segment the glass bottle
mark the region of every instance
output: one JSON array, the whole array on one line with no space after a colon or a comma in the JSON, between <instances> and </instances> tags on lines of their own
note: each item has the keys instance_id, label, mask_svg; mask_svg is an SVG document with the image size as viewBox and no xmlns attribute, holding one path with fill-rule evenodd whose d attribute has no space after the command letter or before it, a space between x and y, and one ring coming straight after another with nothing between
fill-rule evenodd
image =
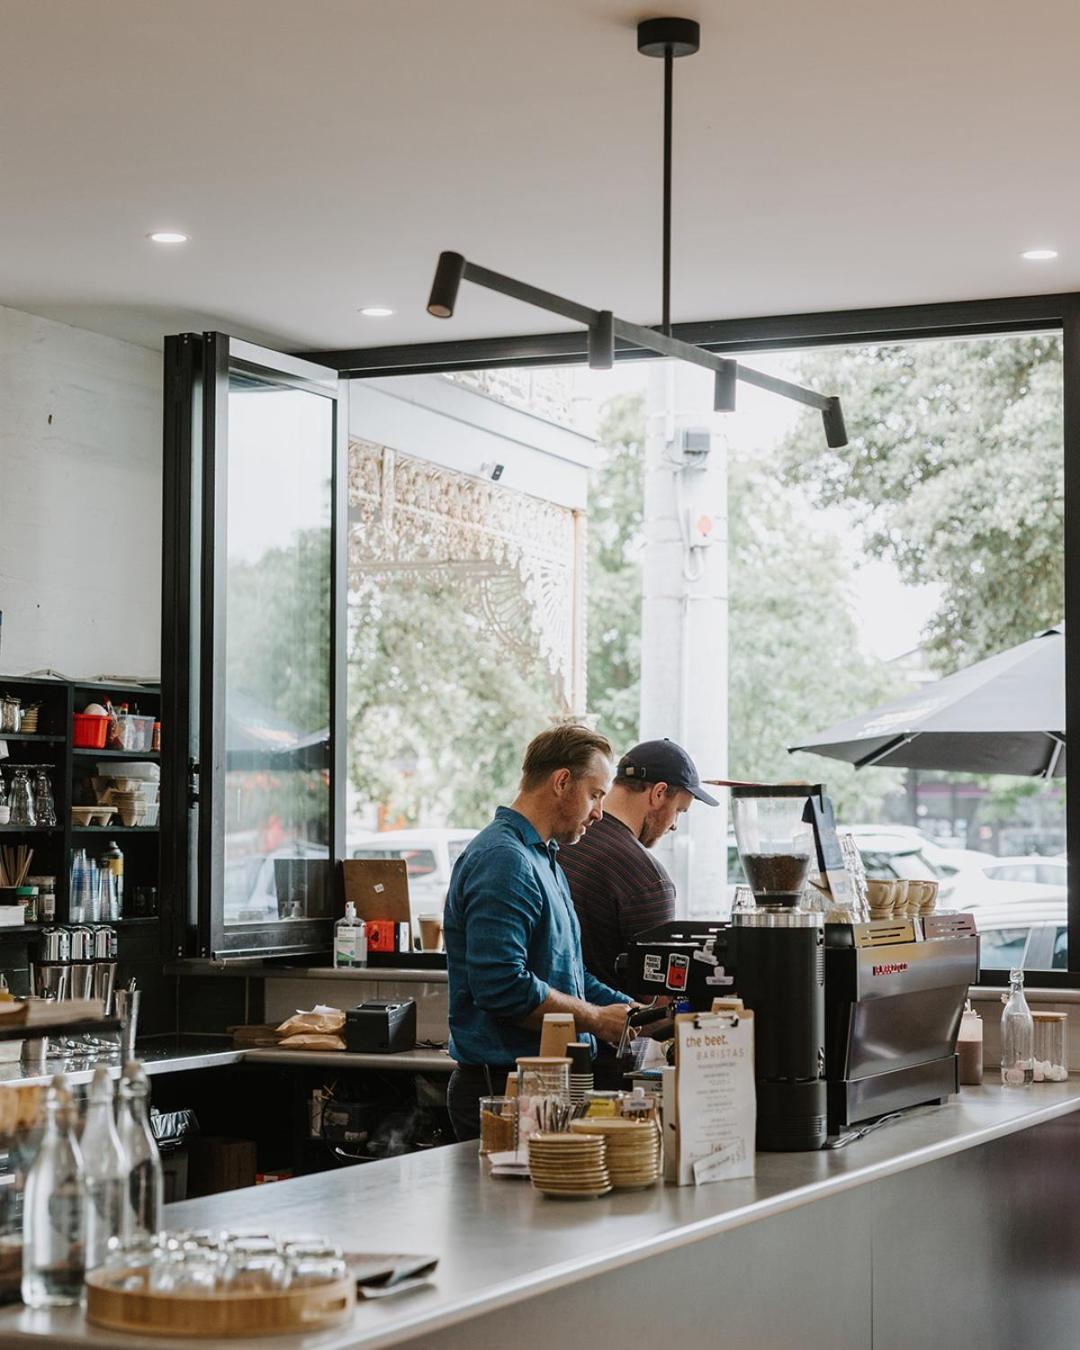
<instances>
[{"instance_id":1,"label":"glass bottle","mask_svg":"<svg viewBox=\"0 0 1080 1350\"><path fill-rule=\"evenodd\" d=\"M129 1166L129 1239L151 1238L159 1232L163 1203L163 1175L160 1155L149 1121L149 1083L142 1065L137 1061L129 1061L124 1067L120 1088L119 1138Z\"/></svg>"},{"instance_id":2,"label":"glass bottle","mask_svg":"<svg viewBox=\"0 0 1080 1350\"><path fill-rule=\"evenodd\" d=\"M73 1113L65 1075L54 1076L46 1100L46 1124L39 1151L27 1175L24 1194L22 1299L29 1308L72 1306L80 1301L84 1279L85 1218L82 1156L72 1132Z\"/></svg>"},{"instance_id":3,"label":"glass bottle","mask_svg":"<svg viewBox=\"0 0 1080 1350\"><path fill-rule=\"evenodd\" d=\"M97 1066L88 1093L88 1107L80 1143L83 1161L86 1202L86 1242L85 1265L87 1272L105 1263L110 1238L125 1236L129 1225L128 1184L129 1168L114 1121L114 1089L107 1067Z\"/></svg>"},{"instance_id":4,"label":"glass bottle","mask_svg":"<svg viewBox=\"0 0 1080 1350\"><path fill-rule=\"evenodd\" d=\"M35 827L37 822L30 782L28 767L19 766L13 769L10 803L10 824Z\"/></svg>"},{"instance_id":5,"label":"glass bottle","mask_svg":"<svg viewBox=\"0 0 1080 1350\"><path fill-rule=\"evenodd\" d=\"M57 820L53 790L47 766L35 766L33 785L34 805L38 826L55 827Z\"/></svg>"},{"instance_id":6,"label":"glass bottle","mask_svg":"<svg viewBox=\"0 0 1080 1350\"><path fill-rule=\"evenodd\" d=\"M1001 1070L1003 1083L1010 1086L1026 1086L1034 1081L1034 1028L1033 1019L1024 994L1022 970L1011 970L1010 975L1010 994L1003 1011L1001 1022Z\"/></svg>"}]
</instances>

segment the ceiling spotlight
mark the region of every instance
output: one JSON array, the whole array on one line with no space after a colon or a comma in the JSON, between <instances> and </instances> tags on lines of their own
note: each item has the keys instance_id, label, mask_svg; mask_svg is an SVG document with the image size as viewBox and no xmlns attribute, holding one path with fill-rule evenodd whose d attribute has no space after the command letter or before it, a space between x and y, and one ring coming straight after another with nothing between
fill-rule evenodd
<instances>
[{"instance_id":1,"label":"ceiling spotlight","mask_svg":"<svg viewBox=\"0 0 1080 1350\"><path fill-rule=\"evenodd\" d=\"M189 236L185 233L174 231L156 231L151 233L147 236L151 241L162 244L182 244L188 242Z\"/></svg>"},{"instance_id":2,"label":"ceiling spotlight","mask_svg":"<svg viewBox=\"0 0 1080 1350\"><path fill-rule=\"evenodd\" d=\"M1022 252L1021 256L1024 260L1033 261L1048 261L1058 258L1058 251L1053 249L1045 248L1036 248Z\"/></svg>"},{"instance_id":3,"label":"ceiling spotlight","mask_svg":"<svg viewBox=\"0 0 1080 1350\"><path fill-rule=\"evenodd\" d=\"M392 316L395 312L392 308L381 306L367 306L361 308L359 312L362 316L376 318L388 317Z\"/></svg>"}]
</instances>

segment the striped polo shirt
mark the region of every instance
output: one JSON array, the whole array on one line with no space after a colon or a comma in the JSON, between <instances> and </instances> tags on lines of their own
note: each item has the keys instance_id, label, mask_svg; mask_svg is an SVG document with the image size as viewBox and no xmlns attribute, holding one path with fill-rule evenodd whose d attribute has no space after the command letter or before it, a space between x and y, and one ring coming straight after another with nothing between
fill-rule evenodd
<instances>
[{"instance_id":1,"label":"striped polo shirt","mask_svg":"<svg viewBox=\"0 0 1080 1350\"><path fill-rule=\"evenodd\" d=\"M582 952L586 969L612 988L622 988L626 982L616 978L615 961L631 939L655 925L675 919L675 888L667 872L624 823L607 813L587 829L580 841L559 851L558 860L567 877L581 929Z\"/></svg>"}]
</instances>

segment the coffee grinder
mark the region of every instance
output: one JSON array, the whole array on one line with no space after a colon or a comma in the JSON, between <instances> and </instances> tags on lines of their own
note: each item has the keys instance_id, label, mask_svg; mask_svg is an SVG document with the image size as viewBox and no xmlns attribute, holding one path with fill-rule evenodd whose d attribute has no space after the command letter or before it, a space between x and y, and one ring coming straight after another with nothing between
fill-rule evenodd
<instances>
[{"instance_id":1,"label":"coffee grinder","mask_svg":"<svg viewBox=\"0 0 1080 1350\"><path fill-rule=\"evenodd\" d=\"M806 785L738 785L731 789L733 821L740 858L755 899L755 908L737 910L732 916L732 942L737 993L755 1013L755 1070L757 1097L757 1148L764 1150L795 1151L820 1149L827 1136L827 1092L825 1078L824 914L802 906L803 889L818 852L810 792Z\"/></svg>"}]
</instances>

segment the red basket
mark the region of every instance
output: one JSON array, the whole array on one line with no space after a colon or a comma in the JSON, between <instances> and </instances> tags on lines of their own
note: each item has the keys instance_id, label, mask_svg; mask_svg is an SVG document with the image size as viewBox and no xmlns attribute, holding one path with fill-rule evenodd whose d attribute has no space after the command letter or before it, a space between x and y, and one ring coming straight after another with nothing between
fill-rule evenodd
<instances>
[{"instance_id":1,"label":"red basket","mask_svg":"<svg viewBox=\"0 0 1080 1350\"><path fill-rule=\"evenodd\" d=\"M101 749L105 747L109 720L108 715L80 713L74 713L73 745L78 748Z\"/></svg>"}]
</instances>

